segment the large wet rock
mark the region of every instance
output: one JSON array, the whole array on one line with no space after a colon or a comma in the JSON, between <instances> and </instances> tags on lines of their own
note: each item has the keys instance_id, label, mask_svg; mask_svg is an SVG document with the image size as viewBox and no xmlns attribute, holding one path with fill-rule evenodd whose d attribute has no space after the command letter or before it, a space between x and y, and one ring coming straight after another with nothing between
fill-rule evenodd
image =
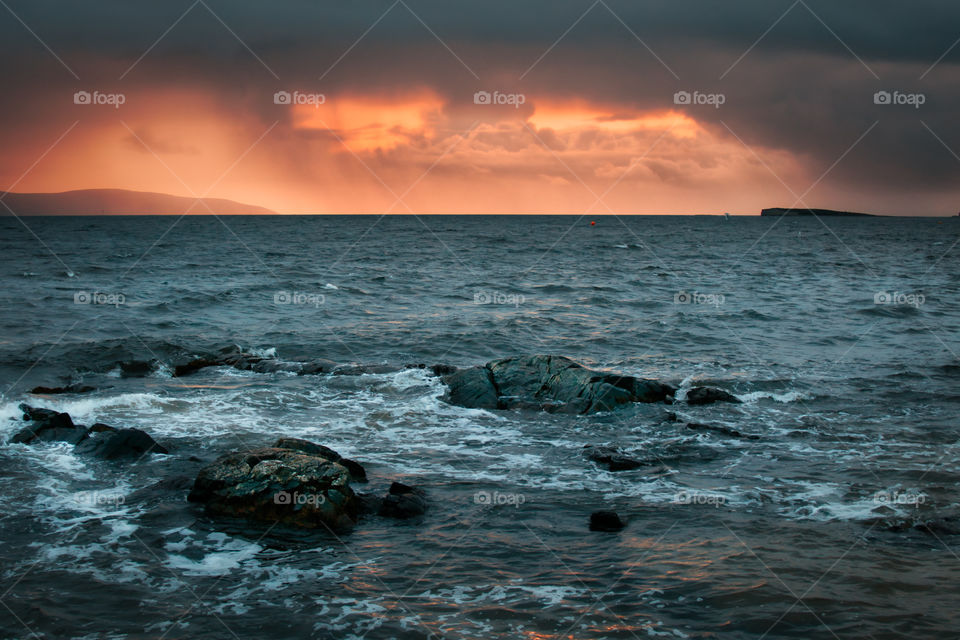
<instances>
[{"instance_id":1,"label":"large wet rock","mask_svg":"<svg viewBox=\"0 0 960 640\"><path fill-rule=\"evenodd\" d=\"M296 449L273 447L228 454L201 470L188 497L190 501L202 503L210 513L223 516L242 517L269 523L279 522L297 527L343 529L352 527L356 522L359 502L349 484L351 475L346 467L322 454L321 444L317 450L308 452L303 445Z\"/></svg>"},{"instance_id":2,"label":"large wet rock","mask_svg":"<svg viewBox=\"0 0 960 640\"><path fill-rule=\"evenodd\" d=\"M493 360L481 367L461 370L443 378L449 389L443 399L449 403L470 408L495 409L529 408L555 412L583 414L611 410L622 405L635 402L662 402L672 398L676 389L657 381L591 370L564 356L534 355Z\"/></svg>"},{"instance_id":3,"label":"large wet rock","mask_svg":"<svg viewBox=\"0 0 960 640\"><path fill-rule=\"evenodd\" d=\"M32 407L26 404L22 404L18 407L24 412L23 419L32 423L15 434L11 440L12 443L30 444L36 442L66 442L72 444L76 444L87 438L87 429L83 426L74 424L69 414L49 409Z\"/></svg>"}]
</instances>

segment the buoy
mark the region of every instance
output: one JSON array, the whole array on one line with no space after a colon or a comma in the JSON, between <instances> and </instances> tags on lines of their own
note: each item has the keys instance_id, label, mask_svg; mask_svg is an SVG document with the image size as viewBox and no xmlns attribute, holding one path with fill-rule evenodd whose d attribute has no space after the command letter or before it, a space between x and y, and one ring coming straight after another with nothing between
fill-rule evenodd
<instances>
[{"instance_id":1,"label":"buoy","mask_svg":"<svg viewBox=\"0 0 960 640\"><path fill-rule=\"evenodd\" d=\"M590 225L595 227L596 223L595 221L591 221Z\"/></svg>"}]
</instances>

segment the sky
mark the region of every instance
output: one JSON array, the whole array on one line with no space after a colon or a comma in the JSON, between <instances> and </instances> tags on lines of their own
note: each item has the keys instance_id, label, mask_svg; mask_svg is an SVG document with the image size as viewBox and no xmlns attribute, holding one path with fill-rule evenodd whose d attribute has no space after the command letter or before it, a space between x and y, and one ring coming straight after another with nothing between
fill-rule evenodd
<instances>
[{"instance_id":1,"label":"sky","mask_svg":"<svg viewBox=\"0 0 960 640\"><path fill-rule=\"evenodd\" d=\"M955 215L960 208L960 74L960 2L823 0L582 0L456 0L288 1L271 3L236 0L97 1L5 0L0 5L0 45L6 90L0 105L0 191L51 192L89 188L117 188L232 199L287 213L373 213L758 214L762 207L816 207L902 215Z\"/></svg>"}]
</instances>

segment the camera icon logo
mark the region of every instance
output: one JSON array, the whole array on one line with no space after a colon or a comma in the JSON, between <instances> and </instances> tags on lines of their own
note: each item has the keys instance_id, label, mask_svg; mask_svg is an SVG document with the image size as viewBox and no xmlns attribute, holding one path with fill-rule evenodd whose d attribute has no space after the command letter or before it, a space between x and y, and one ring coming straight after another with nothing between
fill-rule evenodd
<instances>
[{"instance_id":1,"label":"camera icon logo","mask_svg":"<svg viewBox=\"0 0 960 640\"><path fill-rule=\"evenodd\" d=\"M292 298L289 291L280 291L274 294L274 303L280 305L286 305L292 303Z\"/></svg>"},{"instance_id":2,"label":"camera icon logo","mask_svg":"<svg viewBox=\"0 0 960 640\"><path fill-rule=\"evenodd\" d=\"M692 104L692 96L690 92L684 91L679 91L674 94L674 103L678 105L688 105Z\"/></svg>"},{"instance_id":3,"label":"camera icon logo","mask_svg":"<svg viewBox=\"0 0 960 640\"><path fill-rule=\"evenodd\" d=\"M292 104L292 96L289 92L285 91L279 91L274 94L274 103L278 105L288 105Z\"/></svg>"},{"instance_id":4,"label":"camera icon logo","mask_svg":"<svg viewBox=\"0 0 960 640\"><path fill-rule=\"evenodd\" d=\"M88 305L92 303L92 298L89 292L83 291L79 291L74 293L74 304L83 304Z\"/></svg>"},{"instance_id":5,"label":"camera icon logo","mask_svg":"<svg viewBox=\"0 0 960 640\"><path fill-rule=\"evenodd\" d=\"M674 304L692 304L692 295L685 291L681 291L676 293L674 297Z\"/></svg>"},{"instance_id":6,"label":"camera icon logo","mask_svg":"<svg viewBox=\"0 0 960 640\"><path fill-rule=\"evenodd\" d=\"M489 292L485 291L477 291L474 296L474 300L475 304L484 305L493 303L493 297Z\"/></svg>"},{"instance_id":7,"label":"camera icon logo","mask_svg":"<svg viewBox=\"0 0 960 640\"><path fill-rule=\"evenodd\" d=\"M878 305L888 305L892 303L893 299L889 292L877 292L874 297L874 303Z\"/></svg>"},{"instance_id":8,"label":"camera icon logo","mask_svg":"<svg viewBox=\"0 0 960 640\"><path fill-rule=\"evenodd\" d=\"M281 491L274 495L274 503L280 505L287 505L292 504L292 497L290 493L285 491Z\"/></svg>"},{"instance_id":9,"label":"camera icon logo","mask_svg":"<svg viewBox=\"0 0 960 640\"><path fill-rule=\"evenodd\" d=\"M492 96L490 92L484 91L479 91L474 94L474 103L478 105L487 105L492 104Z\"/></svg>"},{"instance_id":10,"label":"camera icon logo","mask_svg":"<svg viewBox=\"0 0 960 640\"><path fill-rule=\"evenodd\" d=\"M887 91L879 91L874 94L874 103L878 105L888 105L892 104L892 94Z\"/></svg>"},{"instance_id":11,"label":"camera icon logo","mask_svg":"<svg viewBox=\"0 0 960 640\"><path fill-rule=\"evenodd\" d=\"M92 97L90 93L86 91L79 91L74 94L73 99L74 103L78 105L88 105L92 103Z\"/></svg>"}]
</instances>

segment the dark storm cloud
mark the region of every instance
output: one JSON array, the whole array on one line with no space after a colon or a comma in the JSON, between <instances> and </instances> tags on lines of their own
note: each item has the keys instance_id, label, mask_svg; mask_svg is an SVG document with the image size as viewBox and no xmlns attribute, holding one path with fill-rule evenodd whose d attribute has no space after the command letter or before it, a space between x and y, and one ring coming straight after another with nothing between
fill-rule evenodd
<instances>
[{"instance_id":1,"label":"dark storm cloud","mask_svg":"<svg viewBox=\"0 0 960 640\"><path fill-rule=\"evenodd\" d=\"M701 105L687 110L699 120L724 132L728 128L748 145L789 151L807 159L814 175L824 172L869 129L854 151L835 168L830 178L885 189L952 189L960 165L943 144L960 151L960 130L953 113L960 97L955 80L960 46L931 68L960 36L960 4L926 0L917 2L754 0L722 3L713 1L490 1L322 2L299 0L277 3L220 0L163 2L42 2L15 0L8 4L37 37L5 10L0 10L0 50L7 63L7 83L18 100L4 100L0 112L6 135L27 135L23 122L42 119L54 97L92 83L102 88L196 87L214 91L228 108L258 114L266 122L279 117L265 97L281 87L315 87L331 95L341 91L390 93L425 86L453 101L467 102L478 89L498 89L588 100L618 109L670 109L677 90L723 93L727 100L720 110ZM923 93L927 102L920 108L873 103L875 91ZM82 79L78 82L36 39L41 39ZM801 193L807 185L790 185Z\"/></svg>"}]
</instances>

